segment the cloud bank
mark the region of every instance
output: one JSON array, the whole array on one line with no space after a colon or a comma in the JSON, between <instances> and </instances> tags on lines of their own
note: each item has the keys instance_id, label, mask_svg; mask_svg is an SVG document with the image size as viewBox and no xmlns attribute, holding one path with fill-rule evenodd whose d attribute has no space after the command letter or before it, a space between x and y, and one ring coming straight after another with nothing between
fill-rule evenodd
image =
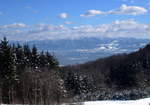
<instances>
[{"instance_id":1,"label":"cloud bank","mask_svg":"<svg viewBox=\"0 0 150 105\"><path fill-rule=\"evenodd\" d=\"M85 25L73 27L69 27L62 25L54 26L56 25L43 24L39 24L31 26L26 25L22 23L23 24L17 23L9 25L0 26L0 38L2 38L4 36L8 37L8 39L13 40L47 40L45 39L53 40L66 39L70 39L87 38L93 37L100 38L106 37L113 38L123 37L126 38L150 38L150 26L145 24L142 24L134 20L130 19L131 20L118 20L113 22L109 24L103 24L95 26L89 25ZM26 27L27 26L29 27Z\"/></svg>"},{"instance_id":2,"label":"cloud bank","mask_svg":"<svg viewBox=\"0 0 150 105\"><path fill-rule=\"evenodd\" d=\"M108 14L117 14L130 15L138 15L145 14L149 11L148 10L142 7L134 6L128 6L124 4L120 7L120 8L109 11Z\"/></svg>"},{"instance_id":3,"label":"cloud bank","mask_svg":"<svg viewBox=\"0 0 150 105\"><path fill-rule=\"evenodd\" d=\"M85 17L90 17L98 15L142 15L147 13L148 11L148 10L142 7L138 6L128 6L125 4L122 5L118 8L110 10L105 12L98 10L88 10L85 14L81 14L80 16Z\"/></svg>"},{"instance_id":4,"label":"cloud bank","mask_svg":"<svg viewBox=\"0 0 150 105\"><path fill-rule=\"evenodd\" d=\"M26 24L22 23L13 23L15 24L3 25L5 26L0 26L0 28L26 28L28 26Z\"/></svg>"}]
</instances>

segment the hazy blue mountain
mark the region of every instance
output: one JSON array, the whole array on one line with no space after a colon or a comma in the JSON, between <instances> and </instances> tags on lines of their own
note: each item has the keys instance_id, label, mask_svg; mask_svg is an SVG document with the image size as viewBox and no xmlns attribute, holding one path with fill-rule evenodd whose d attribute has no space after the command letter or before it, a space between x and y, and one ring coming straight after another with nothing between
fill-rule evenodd
<instances>
[{"instance_id":1,"label":"hazy blue mountain","mask_svg":"<svg viewBox=\"0 0 150 105\"><path fill-rule=\"evenodd\" d=\"M40 50L43 50L52 52L56 56L59 61L61 65L65 65L82 63L102 57L108 56L113 54L122 53L127 53L132 51L136 51L137 49L142 47L150 42L150 39L143 39L125 38L100 38L80 38L82 39L69 40L71 39L53 40L38 40L26 42L19 42L20 43L22 44L27 43L32 46L32 45L36 45ZM19 43L18 42L14 42L17 43Z\"/></svg>"}]
</instances>

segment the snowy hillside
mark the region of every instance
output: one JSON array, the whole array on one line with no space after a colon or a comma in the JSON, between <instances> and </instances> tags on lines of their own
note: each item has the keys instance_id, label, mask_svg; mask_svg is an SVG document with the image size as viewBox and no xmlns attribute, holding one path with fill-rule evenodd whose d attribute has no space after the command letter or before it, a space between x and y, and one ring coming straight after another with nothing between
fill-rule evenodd
<instances>
[{"instance_id":1,"label":"snowy hillside","mask_svg":"<svg viewBox=\"0 0 150 105\"><path fill-rule=\"evenodd\" d=\"M150 98L145 98L147 99L143 99L134 101L101 101L89 102L85 102L84 105L149 105L150 103Z\"/></svg>"},{"instance_id":2,"label":"snowy hillside","mask_svg":"<svg viewBox=\"0 0 150 105\"><path fill-rule=\"evenodd\" d=\"M124 101L93 101L85 102L81 104L67 104L70 105L150 105L150 98L147 98L138 100ZM65 105L65 104L64 103L64 105Z\"/></svg>"}]
</instances>

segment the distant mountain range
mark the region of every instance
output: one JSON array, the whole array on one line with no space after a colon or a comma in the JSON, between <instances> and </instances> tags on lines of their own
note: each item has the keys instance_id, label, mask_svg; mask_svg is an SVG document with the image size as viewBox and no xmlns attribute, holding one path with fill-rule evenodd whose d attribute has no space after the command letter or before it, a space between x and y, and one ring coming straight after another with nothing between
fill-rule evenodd
<instances>
[{"instance_id":1,"label":"distant mountain range","mask_svg":"<svg viewBox=\"0 0 150 105\"><path fill-rule=\"evenodd\" d=\"M143 39L125 38L83 38L79 39L70 40L72 39L53 40L40 40L30 41L26 42L22 41L15 42L15 43L19 43L23 44L28 43L30 46L35 45L36 45L38 49L46 51L49 51L56 56L60 63L60 65L69 65L82 63L104 57L114 54L119 53L128 53L134 51L135 51L140 48L142 48L142 47L150 42L150 39ZM10 41L12 42L14 43L14 41Z\"/></svg>"}]
</instances>

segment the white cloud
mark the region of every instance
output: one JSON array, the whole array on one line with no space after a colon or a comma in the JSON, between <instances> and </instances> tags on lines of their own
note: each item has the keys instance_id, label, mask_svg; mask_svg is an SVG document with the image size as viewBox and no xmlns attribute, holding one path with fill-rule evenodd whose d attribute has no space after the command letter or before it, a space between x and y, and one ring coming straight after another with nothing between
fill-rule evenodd
<instances>
[{"instance_id":1,"label":"white cloud","mask_svg":"<svg viewBox=\"0 0 150 105\"><path fill-rule=\"evenodd\" d=\"M103 14L103 12L99 10L88 10L85 14L81 14L80 16L85 17L90 17L98 15Z\"/></svg>"},{"instance_id":2,"label":"white cloud","mask_svg":"<svg viewBox=\"0 0 150 105\"><path fill-rule=\"evenodd\" d=\"M142 7L136 6L128 6L124 4L120 7L120 8L108 11L107 14L117 14L130 15L139 15L144 14L148 12L148 10Z\"/></svg>"},{"instance_id":3,"label":"white cloud","mask_svg":"<svg viewBox=\"0 0 150 105\"><path fill-rule=\"evenodd\" d=\"M28 26L26 24L22 23L13 23L15 24L3 25L5 26L0 26L2 28L26 28Z\"/></svg>"},{"instance_id":4,"label":"white cloud","mask_svg":"<svg viewBox=\"0 0 150 105\"><path fill-rule=\"evenodd\" d=\"M41 24L25 27L26 25L21 24L17 25L15 25L17 24L0 26L0 37L4 37L1 35L4 35L8 37L8 39L15 40L44 40L49 39L53 40L64 39L73 39L94 37L99 38L107 37L112 38L124 37L127 38L149 38L150 40L150 25L142 24L132 19L128 20L118 20L113 22L109 24L103 24L95 26L89 25L85 25L73 27L61 25L55 26L57 25ZM102 46L98 49L107 48L104 46ZM22 27L21 29L18 27ZM15 29L13 28L17 28L17 30ZM111 47L108 48L111 49ZM22 29L23 27L23 31Z\"/></svg>"},{"instance_id":5,"label":"white cloud","mask_svg":"<svg viewBox=\"0 0 150 105\"><path fill-rule=\"evenodd\" d=\"M59 18L64 19L68 17L68 14L66 13L61 13L57 16L59 16Z\"/></svg>"},{"instance_id":6,"label":"white cloud","mask_svg":"<svg viewBox=\"0 0 150 105\"><path fill-rule=\"evenodd\" d=\"M110 14L117 15L140 15L145 14L149 11L147 9L139 6L128 6L124 4L119 7L119 8L111 10L105 12L98 10L88 10L85 14L81 14L80 16L85 17L90 17L98 15L107 15L105 14L110 15Z\"/></svg>"}]
</instances>

